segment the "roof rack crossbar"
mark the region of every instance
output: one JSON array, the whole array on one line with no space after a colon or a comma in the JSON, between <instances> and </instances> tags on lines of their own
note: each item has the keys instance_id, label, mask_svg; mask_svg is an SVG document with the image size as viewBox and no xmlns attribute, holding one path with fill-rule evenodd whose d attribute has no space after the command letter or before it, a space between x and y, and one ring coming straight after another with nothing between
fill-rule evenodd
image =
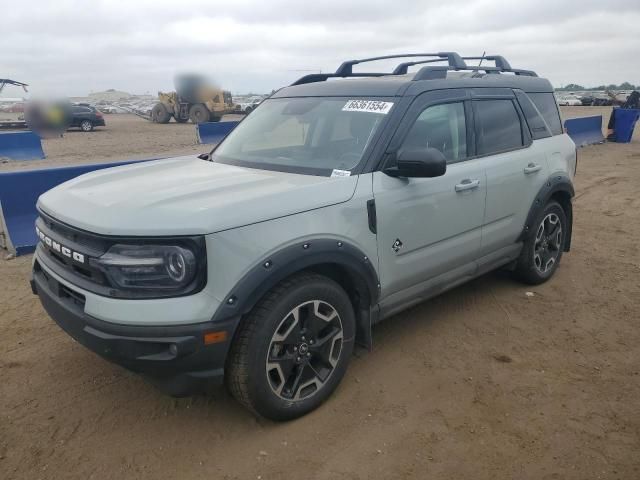
<instances>
[{"instance_id":1,"label":"roof rack crossbar","mask_svg":"<svg viewBox=\"0 0 640 480\"><path fill-rule=\"evenodd\" d=\"M393 70L392 74L397 75L403 75L408 73L408 68L415 65L430 63L434 63L443 61L446 59L440 58L425 60L416 61L404 62L400 64Z\"/></svg>"},{"instance_id":2,"label":"roof rack crossbar","mask_svg":"<svg viewBox=\"0 0 640 480\"><path fill-rule=\"evenodd\" d=\"M414 81L440 79L446 78L446 71L466 71L477 72L482 71L488 74L499 74L505 72L513 73L516 75L530 76L537 77L537 75L534 71L515 69L503 69L498 67L482 66L468 66L463 69L456 69L446 66L424 66L415 75L412 80ZM418 63L427 63L425 62L415 62Z\"/></svg>"},{"instance_id":3,"label":"roof rack crossbar","mask_svg":"<svg viewBox=\"0 0 640 480\"><path fill-rule=\"evenodd\" d=\"M437 53L422 53L402 54L398 54L374 57L356 60L350 60L342 63L335 73L338 76L350 76L353 72L353 65L380 60L399 58L430 57L437 57L440 59L446 59L451 67L460 68L464 68L466 65L460 56L455 52L439 52Z\"/></svg>"},{"instance_id":4,"label":"roof rack crossbar","mask_svg":"<svg viewBox=\"0 0 640 480\"><path fill-rule=\"evenodd\" d=\"M500 69L500 72L510 73L514 73L515 75L532 76L537 77L537 73L533 71L529 70L517 69L512 68L510 64L503 56L499 55L486 55L482 56L475 56L463 57L463 60L479 60L481 61L486 60L494 62L496 68Z\"/></svg>"},{"instance_id":5,"label":"roof rack crossbar","mask_svg":"<svg viewBox=\"0 0 640 480\"><path fill-rule=\"evenodd\" d=\"M509 63L503 56L497 55L485 55L483 56L475 56L463 57L464 60L478 60L482 61L484 60L493 61L496 67L502 69L510 70L511 68Z\"/></svg>"}]
</instances>

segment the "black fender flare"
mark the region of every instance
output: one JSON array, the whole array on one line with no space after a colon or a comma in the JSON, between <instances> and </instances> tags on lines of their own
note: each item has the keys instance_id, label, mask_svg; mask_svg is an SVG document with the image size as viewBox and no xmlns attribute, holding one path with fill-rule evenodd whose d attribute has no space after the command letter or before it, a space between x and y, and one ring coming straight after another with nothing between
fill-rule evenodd
<instances>
[{"instance_id":1,"label":"black fender flare","mask_svg":"<svg viewBox=\"0 0 640 480\"><path fill-rule=\"evenodd\" d=\"M380 286L377 273L370 259L358 248L343 240L322 238L302 241L284 248L264 258L251 268L231 290L213 316L213 321L223 321L232 317L239 317L248 313L261 298L276 285L286 278L298 272L315 267L326 265L336 265L346 270L352 276L358 279L362 288L365 288L371 305L376 305L379 297Z\"/></svg>"},{"instance_id":2,"label":"black fender flare","mask_svg":"<svg viewBox=\"0 0 640 480\"><path fill-rule=\"evenodd\" d=\"M568 222L567 229L567 234L565 244L565 251L569 251L571 243L573 216L571 199L575 196L575 191L571 179L566 175L562 174L558 175L557 174L550 177L539 191L530 209L523 229L517 241L524 241L533 233L535 220L539 213L553 196L561 191L568 199L564 207Z\"/></svg>"}]
</instances>

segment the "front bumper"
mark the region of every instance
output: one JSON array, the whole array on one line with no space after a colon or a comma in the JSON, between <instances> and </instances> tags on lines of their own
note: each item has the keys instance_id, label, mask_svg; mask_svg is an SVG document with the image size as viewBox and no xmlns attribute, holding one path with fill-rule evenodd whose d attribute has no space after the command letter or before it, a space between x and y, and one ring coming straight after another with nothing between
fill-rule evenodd
<instances>
[{"instance_id":1,"label":"front bumper","mask_svg":"<svg viewBox=\"0 0 640 480\"><path fill-rule=\"evenodd\" d=\"M61 328L78 342L106 359L144 376L164 391L175 396L182 396L202 391L210 385L221 385L224 375L224 365L231 341L239 319L235 318L220 322L210 322L176 326L135 326L114 324L91 317L84 312L84 296L58 281L41 267L36 260L31 281L32 291L38 295L46 311ZM226 332L213 337L225 337L224 341L205 345L204 334L213 332Z\"/></svg>"}]
</instances>

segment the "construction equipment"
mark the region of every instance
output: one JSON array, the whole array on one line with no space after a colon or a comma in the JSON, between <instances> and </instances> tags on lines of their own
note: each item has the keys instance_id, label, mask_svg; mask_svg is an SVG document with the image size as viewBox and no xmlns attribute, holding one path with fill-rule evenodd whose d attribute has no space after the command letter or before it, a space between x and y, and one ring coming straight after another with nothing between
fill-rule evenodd
<instances>
[{"instance_id":1,"label":"construction equipment","mask_svg":"<svg viewBox=\"0 0 640 480\"><path fill-rule=\"evenodd\" d=\"M10 85L22 87L25 92L29 91L25 88L29 85L28 84L16 81L9 79L0 79L0 93L1 93L6 85Z\"/></svg>"},{"instance_id":2,"label":"construction equipment","mask_svg":"<svg viewBox=\"0 0 640 480\"><path fill-rule=\"evenodd\" d=\"M151 121L158 123L168 123L172 117L179 123L190 121L194 123L211 122L217 122L226 114L233 113L235 107L233 103L231 93L212 85L199 75L182 75L175 78L176 92L158 92L159 102L153 108L151 114Z\"/></svg>"},{"instance_id":3,"label":"construction equipment","mask_svg":"<svg viewBox=\"0 0 640 480\"><path fill-rule=\"evenodd\" d=\"M0 98L0 107L14 108L18 106L18 110L3 110L6 112L11 111L10 118L0 118L0 129L10 129L12 130L26 128L27 126L23 118L17 118L23 116L13 112L22 112L24 102L24 98ZM0 79L0 92L1 94L6 85L18 86L22 88L26 93L28 84L9 79Z\"/></svg>"}]
</instances>

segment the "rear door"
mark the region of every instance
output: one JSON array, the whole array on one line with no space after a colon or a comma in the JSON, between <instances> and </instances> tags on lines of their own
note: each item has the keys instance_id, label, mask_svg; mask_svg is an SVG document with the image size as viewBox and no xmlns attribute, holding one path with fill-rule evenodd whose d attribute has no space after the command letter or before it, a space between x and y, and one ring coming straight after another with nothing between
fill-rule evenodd
<instances>
[{"instance_id":1,"label":"rear door","mask_svg":"<svg viewBox=\"0 0 640 480\"><path fill-rule=\"evenodd\" d=\"M81 107L76 106L72 106L71 108L72 116L71 125L69 125L73 127L77 127L79 126L82 119L81 117L82 117Z\"/></svg>"},{"instance_id":2,"label":"rear door","mask_svg":"<svg viewBox=\"0 0 640 480\"><path fill-rule=\"evenodd\" d=\"M383 314L391 313L409 302L419 302L424 295L456 278L462 279L475 274L475 262L481 243L481 230L484 215L486 187L483 159L473 159L472 111L469 99L464 89L424 93L415 100L399 127L387 150L386 163L391 166L398 150L406 146L435 147L444 153L448 163L445 175L435 178L396 178L379 171L373 173L373 191L375 200Z\"/></svg>"},{"instance_id":3,"label":"rear door","mask_svg":"<svg viewBox=\"0 0 640 480\"><path fill-rule=\"evenodd\" d=\"M513 247L524 226L526 218L538 192L547 180L549 171L545 146L532 140L532 135L522 110L513 91L509 89L492 90L488 91L479 89L474 92L472 102L476 128L477 152L480 157L485 159L487 182L487 189L485 223L482 234L481 257ZM549 136L545 123L541 121L543 132L538 133Z\"/></svg>"}]
</instances>

